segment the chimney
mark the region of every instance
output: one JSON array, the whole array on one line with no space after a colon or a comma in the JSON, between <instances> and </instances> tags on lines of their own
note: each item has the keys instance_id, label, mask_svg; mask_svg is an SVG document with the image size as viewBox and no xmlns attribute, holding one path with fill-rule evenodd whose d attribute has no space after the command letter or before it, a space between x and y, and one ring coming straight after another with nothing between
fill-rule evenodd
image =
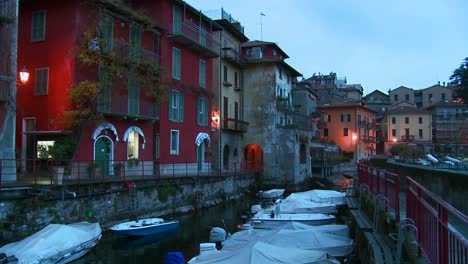
<instances>
[{"instance_id":1,"label":"chimney","mask_svg":"<svg viewBox=\"0 0 468 264\"><path fill-rule=\"evenodd\" d=\"M440 85L440 81L438 81L438 85Z\"/></svg>"},{"instance_id":2,"label":"chimney","mask_svg":"<svg viewBox=\"0 0 468 264\"><path fill-rule=\"evenodd\" d=\"M446 83L444 81L443 84L444 88L446 85Z\"/></svg>"}]
</instances>

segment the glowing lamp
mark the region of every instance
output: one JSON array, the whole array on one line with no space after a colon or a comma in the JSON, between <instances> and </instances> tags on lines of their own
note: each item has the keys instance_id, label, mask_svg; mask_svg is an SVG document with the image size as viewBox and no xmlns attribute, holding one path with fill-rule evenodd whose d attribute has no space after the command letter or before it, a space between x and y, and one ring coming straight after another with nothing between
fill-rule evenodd
<instances>
[{"instance_id":1,"label":"glowing lamp","mask_svg":"<svg viewBox=\"0 0 468 264\"><path fill-rule=\"evenodd\" d=\"M397 139L395 138L393 138L393 142L397 142Z\"/></svg>"},{"instance_id":2,"label":"glowing lamp","mask_svg":"<svg viewBox=\"0 0 468 264\"><path fill-rule=\"evenodd\" d=\"M357 140L357 135L352 135L352 140L355 141Z\"/></svg>"},{"instance_id":3,"label":"glowing lamp","mask_svg":"<svg viewBox=\"0 0 468 264\"><path fill-rule=\"evenodd\" d=\"M29 78L29 73L26 67L22 67L24 68L19 72L20 78L20 80L22 84L26 84Z\"/></svg>"}]
</instances>

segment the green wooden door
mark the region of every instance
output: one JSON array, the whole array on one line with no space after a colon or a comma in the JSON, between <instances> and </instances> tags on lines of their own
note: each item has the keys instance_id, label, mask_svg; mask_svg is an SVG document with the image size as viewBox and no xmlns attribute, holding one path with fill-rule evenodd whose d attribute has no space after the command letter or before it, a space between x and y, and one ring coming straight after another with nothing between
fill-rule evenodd
<instances>
[{"instance_id":1,"label":"green wooden door","mask_svg":"<svg viewBox=\"0 0 468 264\"><path fill-rule=\"evenodd\" d=\"M204 142L202 142L197 148L197 165L198 171L201 171L202 169L202 165L204 161Z\"/></svg>"},{"instance_id":2,"label":"green wooden door","mask_svg":"<svg viewBox=\"0 0 468 264\"><path fill-rule=\"evenodd\" d=\"M112 144L111 140L105 137L101 137L96 141L95 146L95 161L98 165L98 170L100 174L96 176L102 176L107 176L109 175L109 171L110 161L112 149Z\"/></svg>"}]
</instances>

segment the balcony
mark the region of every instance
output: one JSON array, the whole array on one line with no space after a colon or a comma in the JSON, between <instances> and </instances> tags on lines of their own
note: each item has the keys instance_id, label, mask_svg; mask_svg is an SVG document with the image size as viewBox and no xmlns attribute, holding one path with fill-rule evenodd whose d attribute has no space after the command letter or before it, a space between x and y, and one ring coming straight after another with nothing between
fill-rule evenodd
<instances>
[{"instance_id":1,"label":"balcony","mask_svg":"<svg viewBox=\"0 0 468 264\"><path fill-rule=\"evenodd\" d=\"M130 56L130 44L122 39L113 39L112 47L112 51L116 57L121 58L131 58L132 62L139 64L159 64L159 54L150 51L142 48L138 50L134 51L132 49L132 53Z\"/></svg>"},{"instance_id":2,"label":"balcony","mask_svg":"<svg viewBox=\"0 0 468 264\"><path fill-rule=\"evenodd\" d=\"M368 143L375 143L376 141L376 137L372 136L370 136L360 135L359 139L361 142Z\"/></svg>"},{"instance_id":3,"label":"balcony","mask_svg":"<svg viewBox=\"0 0 468 264\"><path fill-rule=\"evenodd\" d=\"M226 48L222 48L222 52L221 53L222 59L223 59L239 66L243 65L245 62L241 55L240 55L238 51L233 48L229 47L224 47Z\"/></svg>"},{"instance_id":4,"label":"balcony","mask_svg":"<svg viewBox=\"0 0 468 264\"><path fill-rule=\"evenodd\" d=\"M401 137L402 141L407 142L413 142L415 138L415 136L413 135L402 135Z\"/></svg>"},{"instance_id":5,"label":"balcony","mask_svg":"<svg viewBox=\"0 0 468 264\"><path fill-rule=\"evenodd\" d=\"M128 95L122 95L114 92L110 97L106 97L103 93L98 102L98 112L108 115L124 117L122 118L127 119L155 120L159 120L159 104L155 103L155 102L148 98L141 98L138 100L133 101L129 100Z\"/></svg>"},{"instance_id":6,"label":"balcony","mask_svg":"<svg viewBox=\"0 0 468 264\"><path fill-rule=\"evenodd\" d=\"M8 80L0 79L0 102L5 101L9 101L11 98L11 82Z\"/></svg>"},{"instance_id":7,"label":"balcony","mask_svg":"<svg viewBox=\"0 0 468 264\"><path fill-rule=\"evenodd\" d=\"M247 122L232 118L223 118L221 124L221 129L236 132L246 133L249 123Z\"/></svg>"},{"instance_id":8,"label":"balcony","mask_svg":"<svg viewBox=\"0 0 468 264\"><path fill-rule=\"evenodd\" d=\"M218 41L212 35L207 32L201 33L202 31L199 26L189 21L182 21L181 24L180 31L169 33L169 39L173 41L177 42L201 54L206 57L210 58L214 58L219 57L220 49L220 45Z\"/></svg>"}]
</instances>

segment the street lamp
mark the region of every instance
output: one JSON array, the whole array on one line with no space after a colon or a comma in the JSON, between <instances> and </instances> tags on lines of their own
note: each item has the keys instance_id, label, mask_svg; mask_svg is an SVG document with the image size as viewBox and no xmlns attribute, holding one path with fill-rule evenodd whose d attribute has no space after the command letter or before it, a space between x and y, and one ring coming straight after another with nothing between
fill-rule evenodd
<instances>
[{"instance_id":1,"label":"street lamp","mask_svg":"<svg viewBox=\"0 0 468 264\"><path fill-rule=\"evenodd\" d=\"M359 159L359 151L357 137L358 139L357 134L354 134L353 132L352 139L354 143L355 141L356 155L356 163Z\"/></svg>"},{"instance_id":2,"label":"street lamp","mask_svg":"<svg viewBox=\"0 0 468 264\"><path fill-rule=\"evenodd\" d=\"M23 85L26 84L29 79L29 73L26 67L24 66L22 70L19 72L20 80Z\"/></svg>"}]
</instances>

